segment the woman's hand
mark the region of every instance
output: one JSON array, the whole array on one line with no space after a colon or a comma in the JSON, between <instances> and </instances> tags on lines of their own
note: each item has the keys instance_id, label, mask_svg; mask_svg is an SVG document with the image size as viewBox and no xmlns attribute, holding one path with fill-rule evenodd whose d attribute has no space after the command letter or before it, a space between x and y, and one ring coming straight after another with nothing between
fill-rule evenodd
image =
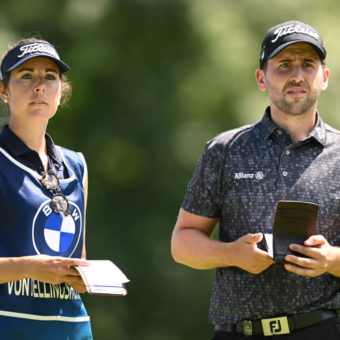
<instances>
[{"instance_id":1,"label":"woman's hand","mask_svg":"<svg viewBox=\"0 0 340 340\"><path fill-rule=\"evenodd\" d=\"M44 255L36 255L34 256L29 256L22 258L26 263L24 277L27 277L35 279L39 281L54 284L66 283L76 290L81 293L86 292L86 287L78 271L73 267L79 265L88 265L87 260L59 257L50 256Z\"/></svg>"}]
</instances>

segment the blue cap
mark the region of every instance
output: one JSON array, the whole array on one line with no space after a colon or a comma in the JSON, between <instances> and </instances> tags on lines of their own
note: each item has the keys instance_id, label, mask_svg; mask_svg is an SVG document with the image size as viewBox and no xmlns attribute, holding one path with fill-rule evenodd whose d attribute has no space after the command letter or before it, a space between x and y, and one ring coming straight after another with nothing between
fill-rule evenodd
<instances>
[{"instance_id":1,"label":"blue cap","mask_svg":"<svg viewBox=\"0 0 340 340\"><path fill-rule=\"evenodd\" d=\"M1 79L3 79L6 73L11 71L28 60L37 57L45 57L49 58L55 62L59 68L62 73L70 70L69 66L61 60L54 46L45 41L41 40L37 40L32 42L24 42L20 44L8 52L4 58L1 64Z\"/></svg>"}]
</instances>

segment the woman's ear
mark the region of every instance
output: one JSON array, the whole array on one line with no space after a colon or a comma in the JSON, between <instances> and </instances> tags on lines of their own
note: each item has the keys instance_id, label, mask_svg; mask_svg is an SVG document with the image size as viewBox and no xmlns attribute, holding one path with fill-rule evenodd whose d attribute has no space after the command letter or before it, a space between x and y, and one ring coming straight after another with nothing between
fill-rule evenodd
<instances>
[{"instance_id":1,"label":"woman's ear","mask_svg":"<svg viewBox=\"0 0 340 340\"><path fill-rule=\"evenodd\" d=\"M3 81L0 81L0 97L5 103L9 103L8 102L9 97L7 89Z\"/></svg>"},{"instance_id":2,"label":"woman's ear","mask_svg":"<svg viewBox=\"0 0 340 340\"><path fill-rule=\"evenodd\" d=\"M255 75L258 87L261 90L259 91L263 91L263 92L267 90L267 86L266 84L264 70L262 69L257 69L255 73Z\"/></svg>"}]
</instances>

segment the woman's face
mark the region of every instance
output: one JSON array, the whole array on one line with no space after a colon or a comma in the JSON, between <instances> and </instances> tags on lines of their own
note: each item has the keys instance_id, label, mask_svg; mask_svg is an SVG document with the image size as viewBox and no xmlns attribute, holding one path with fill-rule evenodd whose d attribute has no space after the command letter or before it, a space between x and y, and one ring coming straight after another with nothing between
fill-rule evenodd
<instances>
[{"instance_id":1,"label":"woman's face","mask_svg":"<svg viewBox=\"0 0 340 340\"><path fill-rule=\"evenodd\" d=\"M6 88L2 82L0 89L2 98L7 100L10 110L10 120L24 120L28 123L37 119L42 120L47 120L55 114L59 105L62 92L62 82L60 78L60 71L57 65L51 59L43 57L36 57L25 62L11 72L9 82Z\"/></svg>"}]
</instances>

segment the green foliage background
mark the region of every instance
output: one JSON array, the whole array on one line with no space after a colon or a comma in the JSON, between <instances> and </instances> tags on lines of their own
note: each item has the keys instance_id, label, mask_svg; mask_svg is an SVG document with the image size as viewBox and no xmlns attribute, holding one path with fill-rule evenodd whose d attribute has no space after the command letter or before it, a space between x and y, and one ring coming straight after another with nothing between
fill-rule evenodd
<instances>
[{"instance_id":1,"label":"green foliage background","mask_svg":"<svg viewBox=\"0 0 340 340\"><path fill-rule=\"evenodd\" d=\"M95 339L144 340L160 340L209 339L213 329L207 320L210 293L214 275L214 271L197 271L174 263L170 254L170 241L172 229L187 185L206 141L221 131L260 120L267 104L267 95L257 89L254 76L263 37L268 28L282 21L297 19L313 25L322 33L329 56L327 60L332 72L329 88L319 101L319 110L327 122L340 129L339 101L340 63L338 59L340 48L339 4L337 0L302 0L298 1L258 0L80 0L0 0L0 49L4 52L8 45L23 37L38 34L56 45L62 57L73 68L69 74L74 90L70 105L60 110L50 123L48 131L57 144L83 152L88 162L89 174L89 195L87 219L87 252L90 259L112 259L132 281L127 285L129 294L125 297L103 297L83 295L91 319Z\"/></svg>"}]
</instances>

